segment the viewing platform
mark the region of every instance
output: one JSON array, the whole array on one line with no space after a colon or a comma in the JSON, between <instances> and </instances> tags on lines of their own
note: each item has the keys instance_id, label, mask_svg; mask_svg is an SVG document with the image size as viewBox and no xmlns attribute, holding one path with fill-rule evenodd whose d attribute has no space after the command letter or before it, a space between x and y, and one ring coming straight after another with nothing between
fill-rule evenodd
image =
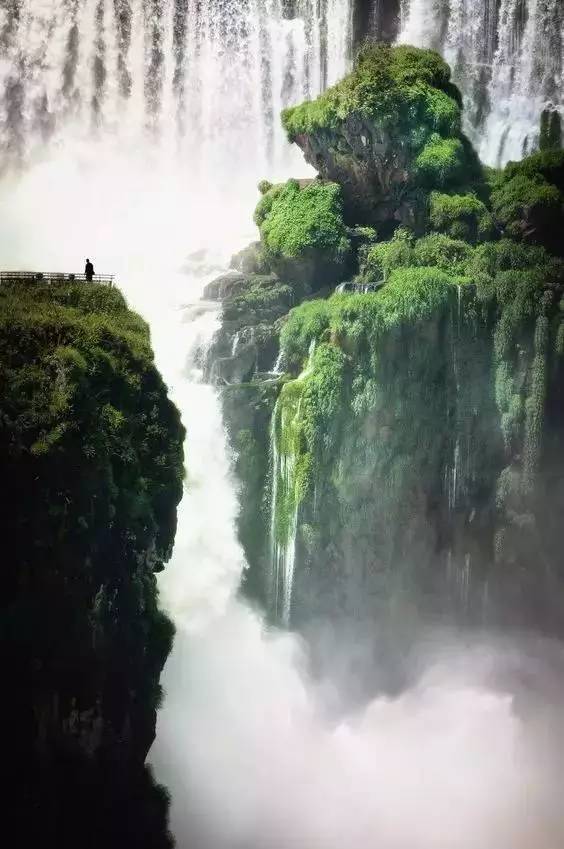
<instances>
[{"instance_id":1,"label":"viewing platform","mask_svg":"<svg viewBox=\"0 0 564 849\"><path fill-rule=\"evenodd\" d=\"M112 287L114 284L114 275L99 274L95 274L91 281L87 279L85 274L73 273L33 272L29 271L0 271L0 285L19 283L38 283L52 285L81 282L87 284L91 282Z\"/></svg>"}]
</instances>

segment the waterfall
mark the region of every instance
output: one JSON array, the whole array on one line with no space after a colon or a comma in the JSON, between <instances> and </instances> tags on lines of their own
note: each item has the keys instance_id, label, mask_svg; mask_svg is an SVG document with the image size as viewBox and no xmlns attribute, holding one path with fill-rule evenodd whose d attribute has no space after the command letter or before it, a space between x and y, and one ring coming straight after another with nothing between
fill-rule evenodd
<instances>
[{"instance_id":1,"label":"waterfall","mask_svg":"<svg viewBox=\"0 0 564 849\"><path fill-rule=\"evenodd\" d=\"M564 11L560 0L426 0L403 0L399 41L439 49L453 68L454 79L464 94L466 114L466 128L484 161L492 165L500 165L510 159L518 159L535 149L538 143L541 112L547 105L564 115Z\"/></svg>"},{"instance_id":2,"label":"waterfall","mask_svg":"<svg viewBox=\"0 0 564 849\"><path fill-rule=\"evenodd\" d=\"M270 596L271 610L275 617L288 626L290 619L295 571L298 521L301 498L299 468L301 440L302 391L305 379L311 374L316 344L312 338L309 348L308 360L304 369L296 380L290 382L283 387L274 410L271 426L271 504L270 549L271 583Z\"/></svg>"},{"instance_id":3,"label":"waterfall","mask_svg":"<svg viewBox=\"0 0 564 849\"><path fill-rule=\"evenodd\" d=\"M189 158L193 169L229 175L225 154L249 150L258 175L271 166L283 172L299 159L286 143L278 116L283 107L312 96L344 74L349 61L352 35L352 2L299 0L290 18L285 0L233 0L228 9L224 0L92 0L18 1L0 8L0 43L4 52L0 68L0 146L3 161L29 161L39 150L44 154L46 144L67 144L71 137L84 144L112 136L117 144L153 144L168 157L176 153Z\"/></svg>"}]
</instances>

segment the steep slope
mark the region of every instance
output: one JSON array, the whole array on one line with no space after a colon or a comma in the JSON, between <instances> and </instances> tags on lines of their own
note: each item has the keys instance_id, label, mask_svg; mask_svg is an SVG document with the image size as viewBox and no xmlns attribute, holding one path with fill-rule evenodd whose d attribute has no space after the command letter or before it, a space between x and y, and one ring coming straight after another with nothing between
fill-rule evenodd
<instances>
[{"instance_id":1,"label":"steep slope","mask_svg":"<svg viewBox=\"0 0 564 849\"><path fill-rule=\"evenodd\" d=\"M127 307L119 291L92 284L60 284L46 286L39 283L4 286L0 289L0 461L5 497L1 517L4 563L0 622L3 670L7 686L2 704L11 792L8 807L21 845L98 846L168 846L166 792L154 785L144 762L154 736L156 710L160 697L159 676L172 643L173 625L158 608L155 573L170 556L176 527L176 507L181 497L183 469L183 427L153 361L147 325Z\"/></svg>"},{"instance_id":2,"label":"steep slope","mask_svg":"<svg viewBox=\"0 0 564 849\"><path fill-rule=\"evenodd\" d=\"M275 616L296 622L316 612L348 611L356 616L431 617L448 621L539 626L553 632L563 629L558 588L564 579L559 551L558 517L563 506L562 295L564 288L564 263L557 233L561 231L563 151L553 148L496 173L482 168L460 129L460 98L440 57L430 51L372 46L363 51L352 74L317 100L284 112L285 128L321 173L315 185L343 198L342 212L331 220L333 246L341 229L348 242L347 266L340 265L320 241L319 274L305 279L271 254L269 217L295 251L291 260L312 259L311 242L302 238L312 208L299 198L310 187L294 186L294 205L283 187L267 188L257 211L262 243L252 249L271 281L305 302L270 323L270 375L248 367L244 387L228 379L226 414L248 495L242 514L242 525L251 509L263 548L248 546L253 586L261 585ZM237 297L243 298L256 273L250 270ZM276 367L271 334L281 336ZM352 281L334 295L332 287L346 276ZM227 352L229 332L225 323L220 334ZM268 435L264 404L272 415ZM255 320L242 312L239 325Z\"/></svg>"}]
</instances>

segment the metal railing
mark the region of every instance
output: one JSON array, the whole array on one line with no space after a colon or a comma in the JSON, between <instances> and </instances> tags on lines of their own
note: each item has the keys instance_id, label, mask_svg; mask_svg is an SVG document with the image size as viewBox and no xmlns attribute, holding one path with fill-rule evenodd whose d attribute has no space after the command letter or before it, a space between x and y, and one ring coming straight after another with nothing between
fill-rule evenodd
<instances>
[{"instance_id":1,"label":"metal railing","mask_svg":"<svg viewBox=\"0 0 564 849\"><path fill-rule=\"evenodd\" d=\"M64 283L82 282L87 283L91 282L112 287L114 283L114 275L102 275L96 274L88 281L85 274L42 272L18 271L0 271L0 285L4 284L19 283L35 283L53 285Z\"/></svg>"}]
</instances>

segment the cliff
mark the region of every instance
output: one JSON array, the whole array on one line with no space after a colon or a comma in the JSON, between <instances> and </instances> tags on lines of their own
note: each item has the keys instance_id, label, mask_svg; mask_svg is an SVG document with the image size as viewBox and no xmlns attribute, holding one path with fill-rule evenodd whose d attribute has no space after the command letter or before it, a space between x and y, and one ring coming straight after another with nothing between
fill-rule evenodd
<instances>
[{"instance_id":1,"label":"cliff","mask_svg":"<svg viewBox=\"0 0 564 849\"><path fill-rule=\"evenodd\" d=\"M564 153L554 147L498 172L483 168L460 130L461 100L439 55L407 47L372 46L362 51L352 74L317 100L284 112L282 123L320 174L312 184L262 185L256 219L262 240L251 251L274 286L284 286L298 306L268 323L270 368L246 368L243 385L236 379L223 381L227 422L247 496L240 515L253 589L259 587L274 617L297 624L315 614L350 613L357 618L424 619L473 624L536 626L553 633L562 631L562 572L558 524L564 498L563 308L564 252L560 239L564 206ZM229 348L229 328L226 322L219 334L232 368L238 357L238 345ZM331 216L325 203L312 211L323 191L332 198ZM250 312L241 312L239 326L256 321ZM249 509L256 529L249 545ZM257 270L250 267L241 298Z\"/></svg>"},{"instance_id":2,"label":"cliff","mask_svg":"<svg viewBox=\"0 0 564 849\"><path fill-rule=\"evenodd\" d=\"M166 791L155 785L144 763L153 738L160 693L159 676L172 643L174 626L158 608L155 573L170 556L176 527L176 508L181 496L183 469L183 428L153 360L147 325L127 307L119 291L92 284L59 284L47 287L38 283L0 289L0 459L5 497L1 517L4 558L0 627L5 690L2 702L10 791L6 808L20 845L168 847Z\"/></svg>"}]
</instances>

